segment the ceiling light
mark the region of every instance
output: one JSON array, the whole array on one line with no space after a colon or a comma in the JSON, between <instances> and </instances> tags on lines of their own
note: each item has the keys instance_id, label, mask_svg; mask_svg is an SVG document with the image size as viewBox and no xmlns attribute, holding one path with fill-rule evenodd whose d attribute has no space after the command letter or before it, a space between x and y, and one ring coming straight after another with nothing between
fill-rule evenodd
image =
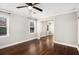
<instances>
[{"instance_id":1,"label":"ceiling light","mask_svg":"<svg viewBox=\"0 0 79 59\"><path fill-rule=\"evenodd\" d=\"M32 6L28 6L28 9L31 10L32 8Z\"/></svg>"}]
</instances>

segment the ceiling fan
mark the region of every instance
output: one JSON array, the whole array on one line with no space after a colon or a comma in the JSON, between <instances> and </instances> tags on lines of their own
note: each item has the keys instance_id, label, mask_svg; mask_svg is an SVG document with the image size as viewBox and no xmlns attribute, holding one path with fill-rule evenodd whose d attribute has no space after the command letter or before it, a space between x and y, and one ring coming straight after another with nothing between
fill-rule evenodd
<instances>
[{"instance_id":1,"label":"ceiling fan","mask_svg":"<svg viewBox=\"0 0 79 59\"><path fill-rule=\"evenodd\" d=\"M32 9L33 8L37 10L42 12L43 10L42 9L35 6L36 5L40 3L24 3L27 5L23 6L19 6L15 8L23 8L28 7L28 9Z\"/></svg>"}]
</instances>

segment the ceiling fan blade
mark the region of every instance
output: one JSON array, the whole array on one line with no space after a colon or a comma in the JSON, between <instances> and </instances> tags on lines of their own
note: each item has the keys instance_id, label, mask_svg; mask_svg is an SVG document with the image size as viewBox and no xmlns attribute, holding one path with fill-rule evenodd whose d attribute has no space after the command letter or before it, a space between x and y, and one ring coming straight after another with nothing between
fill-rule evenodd
<instances>
[{"instance_id":1,"label":"ceiling fan blade","mask_svg":"<svg viewBox=\"0 0 79 59\"><path fill-rule=\"evenodd\" d=\"M18 8L23 8L28 6L17 6L19 7L15 7Z\"/></svg>"},{"instance_id":2,"label":"ceiling fan blade","mask_svg":"<svg viewBox=\"0 0 79 59\"><path fill-rule=\"evenodd\" d=\"M42 12L43 10L37 7L33 6L33 8L38 10Z\"/></svg>"},{"instance_id":3,"label":"ceiling fan blade","mask_svg":"<svg viewBox=\"0 0 79 59\"><path fill-rule=\"evenodd\" d=\"M33 4L31 3L24 3L27 4L29 6L33 6Z\"/></svg>"},{"instance_id":4,"label":"ceiling fan blade","mask_svg":"<svg viewBox=\"0 0 79 59\"><path fill-rule=\"evenodd\" d=\"M36 5L40 3L35 3L32 5Z\"/></svg>"}]
</instances>

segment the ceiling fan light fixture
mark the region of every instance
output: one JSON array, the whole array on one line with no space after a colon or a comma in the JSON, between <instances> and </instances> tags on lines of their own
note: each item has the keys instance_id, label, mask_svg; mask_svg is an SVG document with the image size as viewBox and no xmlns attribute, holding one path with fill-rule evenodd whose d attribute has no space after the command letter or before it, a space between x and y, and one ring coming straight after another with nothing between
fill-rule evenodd
<instances>
[{"instance_id":1,"label":"ceiling fan light fixture","mask_svg":"<svg viewBox=\"0 0 79 59\"><path fill-rule=\"evenodd\" d=\"M28 6L28 9L31 10L34 8L32 6Z\"/></svg>"}]
</instances>

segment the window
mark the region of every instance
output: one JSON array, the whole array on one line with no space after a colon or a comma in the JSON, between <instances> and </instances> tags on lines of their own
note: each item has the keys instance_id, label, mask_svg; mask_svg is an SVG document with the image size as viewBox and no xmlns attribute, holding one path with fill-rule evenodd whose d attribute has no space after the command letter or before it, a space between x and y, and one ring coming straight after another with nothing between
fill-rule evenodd
<instances>
[{"instance_id":1,"label":"window","mask_svg":"<svg viewBox=\"0 0 79 59\"><path fill-rule=\"evenodd\" d=\"M34 22L30 22L30 33L34 33Z\"/></svg>"},{"instance_id":2,"label":"window","mask_svg":"<svg viewBox=\"0 0 79 59\"><path fill-rule=\"evenodd\" d=\"M8 37L9 35L9 14L0 12L0 37Z\"/></svg>"},{"instance_id":3,"label":"window","mask_svg":"<svg viewBox=\"0 0 79 59\"><path fill-rule=\"evenodd\" d=\"M4 17L0 17L0 36L6 35L7 33L7 19Z\"/></svg>"},{"instance_id":4,"label":"window","mask_svg":"<svg viewBox=\"0 0 79 59\"><path fill-rule=\"evenodd\" d=\"M47 25L47 31L49 31L49 25Z\"/></svg>"}]
</instances>

